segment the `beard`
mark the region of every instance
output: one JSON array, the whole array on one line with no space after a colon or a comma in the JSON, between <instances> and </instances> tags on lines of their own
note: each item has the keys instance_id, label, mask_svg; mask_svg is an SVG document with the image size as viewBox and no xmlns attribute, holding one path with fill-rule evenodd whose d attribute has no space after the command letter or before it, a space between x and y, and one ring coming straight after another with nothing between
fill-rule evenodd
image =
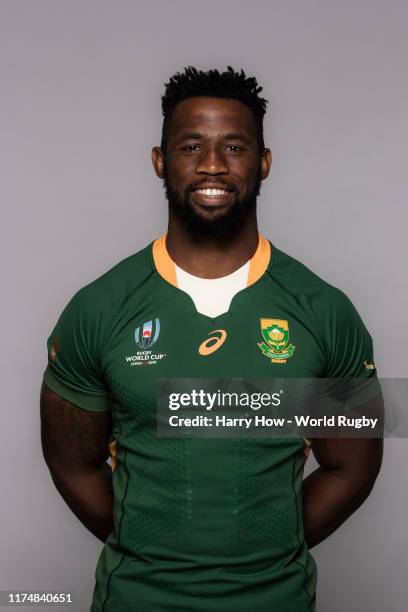
<instances>
[{"instance_id":1,"label":"beard","mask_svg":"<svg viewBox=\"0 0 408 612\"><path fill-rule=\"evenodd\" d=\"M252 188L242 200L236 192L235 202L225 210L217 211L211 216L206 216L198 212L189 202L189 197L192 190L187 188L182 198L177 192L173 190L169 182L166 164L164 168L164 176L163 180L166 198L168 200L170 213L175 215L181 222L186 229L198 240L210 238L226 241L232 238L244 225L248 219L256 210L256 200L260 193L261 183L261 164L259 164L254 184Z\"/></svg>"}]
</instances>

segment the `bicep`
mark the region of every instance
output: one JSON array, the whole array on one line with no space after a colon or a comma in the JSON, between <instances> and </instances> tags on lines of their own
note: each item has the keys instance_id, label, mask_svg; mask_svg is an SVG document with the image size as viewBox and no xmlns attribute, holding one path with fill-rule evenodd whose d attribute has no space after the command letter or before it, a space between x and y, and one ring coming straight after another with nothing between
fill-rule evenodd
<instances>
[{"instance_id":1,"label":"bicep","mask_svg":"<svg viewBox=\"0 0 408 612\"><path fill-rule=\"evenodd\" d=\"M107 459L109 455L109 442L112 430L111 410L97 411L89 411L81 408L59 396L43 383L41 391L40 405L41 417L41 439L44 457L50 469L56 468L79 469L91 469L101 466Z\"/></svg>"},{"instance_id":2,"label":"bicep","mask_svg":"<svg viewBox=\"0 0 408 612\"><path fill-rule=\"evenodd\" d=\"M313 453L320 467L326 470L340 470L348 474L354 479L358 480L376 476L380 468L382 460L382 452L383 446L381 438L320 438L313 440L312 447Z\"/></svg>"},{"instance_id":3,"label":"bicep","mask_svg":"<svg viewBox=\"0 0 408 612\"><path fill-rule=\"evenodd\" d=\"M343 471L349 478L357 481L375 478L381 467L383 452L383 437L359 438L345 437L347 438L313 438L312 443L313 453L320 467L326 470L336 470ZM384 408L382 394L377 395L358 407L358 416L377 417L383 424ZM347 416L353 416L354 411L349 411Z\"/></svg>"}]
</instances>

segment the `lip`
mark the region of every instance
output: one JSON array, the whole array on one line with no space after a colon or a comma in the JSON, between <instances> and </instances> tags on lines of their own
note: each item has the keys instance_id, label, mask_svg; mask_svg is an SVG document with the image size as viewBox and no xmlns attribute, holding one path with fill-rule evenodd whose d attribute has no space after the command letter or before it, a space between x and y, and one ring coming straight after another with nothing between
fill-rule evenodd
<instances>
[{"instance_id":1,"label":"lip","mask_svg":"<svg viewBox=\"0 0 408 612\"><path fill-rule=\"evenodd\" d=\"M216 195L212 196L199 193L195 190L191 192L192 198L198 205L210 207L223 206L228 205L234 197L234 191L228 191L221 195ZM212 189L223 189L223 187L217 187L213 186ZM207 187L201 187L198 189L203 189Z\"/></svg>"},{"instance_id":2,"label":"lip","mask_svg":"<svg viewBox=\"0 0 408 612\"><path fill-rule=\"evenodd\" d=\"M197 191L199 189L219 189L224 190L229 192L233 190L228 188L225 184L218 184L210 183L208 184L202 184L193 189L193 191Z\"/></svg>"}]
</instances>

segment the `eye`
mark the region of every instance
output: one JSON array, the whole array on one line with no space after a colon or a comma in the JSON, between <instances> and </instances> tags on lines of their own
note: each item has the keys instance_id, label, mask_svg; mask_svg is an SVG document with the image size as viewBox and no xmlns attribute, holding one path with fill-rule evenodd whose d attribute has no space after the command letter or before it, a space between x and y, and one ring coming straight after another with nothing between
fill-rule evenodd
<instances>
[{"instance_id":1,"label":"eye","mask_svg":"<svg viewBox=\"0 0 408 612\"><path fill-rule=\"evenodd\" d=\"M243 148L237 145L227 145L227 148L231 149L234 153L237 152L242 152L243 150Z\"/></svg>"},{"instance_id":2,"label":"eye","mask_svg":"<svg viewBox=\"0 0 408 612\"><path fill-rule=\"evenodd\" d=\"M198 149L200 145L196 144L192 144L182 148L184 149L182 150L189 151L194 151Z\"/></svg>"}]
</instances>

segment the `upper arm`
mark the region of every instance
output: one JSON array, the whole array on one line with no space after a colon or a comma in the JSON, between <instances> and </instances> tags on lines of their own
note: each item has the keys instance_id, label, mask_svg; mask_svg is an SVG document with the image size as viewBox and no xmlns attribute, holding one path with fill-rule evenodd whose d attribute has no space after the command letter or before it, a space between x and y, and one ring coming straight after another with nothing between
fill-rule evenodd
<instances>
[{"instance_id":1,"label":"upper arm","mask_svg":"<svg viewBox=\"0 0 408 612\"><path fill-rule=\"evenodd\" d=\"M336 290L334 303L325 313L323 318L327 345L327 366L324 377L333 380L333 397L336 398L337 389L341 395L342 379L365 379L368 384L344 386L349 392L344 408L348 417L359 416L378 417L382 425L384 411L383 400L374 362L373 341L358 312L350 300L342 291ZM341 470L349 480L357 483L373 482L381 466L383 450L383 438L327 437L312 439L312 451L321 468L328 470ZM350 429L346 435L350 436Z\"/></svg>"},{"instance_id":2,"label":"upper arm","mask_svg":"<svg viewBox=\"0 0 408 612\"><path fill-rule=\"evenodd\" d=\"M40 403L41 417L41 439L44 456L47 463L51 470L61 468L73 470L77 469L84 470L98 467L104 463L109 455L109 444L112 428L111 414L110 410L100 411L91 411L83 409L58 395L43 382L41 393Z\"/></svg>"},{"instance_id":3,"label":"upper arm","mask_svg":"<svg viewBox=\"0 0 408 612\"><path fill-rule=\"evenodd\" d=\"M322 316L327 352L327 362L323 378L374 378L377 374L374 359L373 339L352 302L342 291L336 289L334 301L329 303Z\"/></svg>"},{"instance_id":4,"label":"upper arm","mask_svg":"<svg viewBox=\"0 0 408 612\"><path fill-rule=\"evenodd\" d=\"M381 438L321 438L319 439L314 439L312 446L313 453L320 467L326 470L341 470L350 479L357 483L369 481L374 481L381 467L383 447L383 442Z\"/></svg>"},{"instance_id":5,"label":"upper arm","mask_svg":"<svg viewBox=\"0 0 408 612\"><path fill-rule=\"evenodd\" d=\"M48 351L48 364L44 374L44 381L48 388L61 397L75 405L88 411L104 411L110 409L109 390L102 364L108 326L103 310L99 305L99 301L92 291L92 286L87 286L76 293L63 310L47 341Z\"/></svg>"},{"instance_id":6,"label":"upper arm","mask_svg":"<svg viewBox=\"0 0 408 612\"><path fill-rule=\"evenodd\" d=\"M41 391L41 431L43 454L50 469L90 469L102 465L108 457L112 426L108 387L104 375L101 362L107 327L103 311L92 290L92 286L88 286L76 293L63 310L48 340L48 362Z\"/></svg>"},{"instance_id":7,"label":"upper arm","mask_svg":"<svg viewBox=\"0 0 408 612\"><path fill-rule=\"evenodd\" d=\"M349 479L359 483L374 482L381 466L383 453L383 438L356 438L348 437L346 438L314 438L312 442L313 453L319 465L326 470L341 470ZM378 418L383 422L384 408L382 394L380 393L374 397L358 407L358 416L364 416ZM354 411L350 411L347 416L353 416Z\"/></svg>"}]
</instances>

